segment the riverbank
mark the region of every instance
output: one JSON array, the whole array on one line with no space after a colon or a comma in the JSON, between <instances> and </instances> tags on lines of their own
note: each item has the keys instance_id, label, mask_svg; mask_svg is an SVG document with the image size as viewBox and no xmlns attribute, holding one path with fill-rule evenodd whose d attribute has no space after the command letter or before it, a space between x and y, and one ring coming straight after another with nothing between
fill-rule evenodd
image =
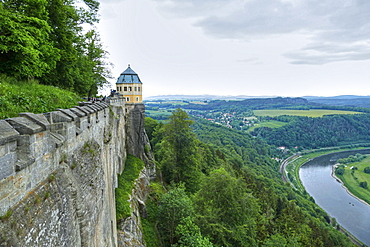
<instances>
[{"instance_id":1,"label":"riverbank","mask_svg":"<svg viewBox=\"0 0 370 247\"><path fill-rule=\"evenodd\" d=\"M355 151L359 149L354 150L350 150L346 149L347 150L335 150L333 153L333 150L324 150L321 152L312 153L308 154L296 154L284 160L281 165L280 170L282 174L283 180L290 183L292 187L301 191L301 185L304 191L303 194L306 194L307 192L306 188L303 185L299 175L299 171L302 166L316 158L322 157L327 155L334 154L340 157L340 153L348 151ZM364 246L364 244L360 241L352 234L342 226L338 222L338 229L349 237L353 243L359 246ZM358 200L358 203L363 203L366 208L369 204L363 202L353 195L347 190L345 190L348 195ZM339 218L341 217L334 213L334 218ZM350 214L349 213L344 212L339 214L340 215ZM336 179L332 182L340 181L340 179L334 177ZM337 186L344 188L342 184ZM331 193L335 197L336 193ZM291 174L289 176L287 169ZM330 171L327 176L330 177ZM315 200L316 202L316 197L313 197ZM295 177L292 179L292 175ZM336 202L335 205L339 205ZM322 208L321 206L318 207Z\"/></svg>"},{"instance_id":2,"label":"riverbank","mask_svg":"<svg viewBox=\"0 0 370 247\"><path fill-rule=\"evenodd\" d=\"M332 174L331 174L334 179L340 183L341 183L341 185L349 195L350 195L361 202L369 206L370 206L370 204L361 198L352 193L345 185L345 184L338 176L337 177L335 173L335 169L339 164L340 163L336 163L336 164L332 166Z\"/></svg>"}]
</instances>

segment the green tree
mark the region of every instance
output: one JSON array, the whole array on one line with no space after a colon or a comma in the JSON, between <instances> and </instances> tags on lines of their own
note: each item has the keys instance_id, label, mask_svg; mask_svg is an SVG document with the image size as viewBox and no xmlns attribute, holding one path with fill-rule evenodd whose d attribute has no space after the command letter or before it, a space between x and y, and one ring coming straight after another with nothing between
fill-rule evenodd
<instances>
[{"instance_id":1,"label":"green tree","mask_svg":"<svg viewBox=\"0 0 370 247\"><path fill-rule=\"evenodd\" d=\"M200 181L201 173L199 167L199 162L201 158L198 152L198 146L199 142L192 131L190 126L193 122L189 118L186 112L180 109L176 109L172 114L168 123L163 127L164 135L163 139L159 146L159 155L157 155L161 164L162 169L165 180L169 183L172 182L179 183L180 181L185 183L186 187L189 191L194 192L197 190Z\"/></svg>"},{"instance_id":2,"label":"green tree","mask_svg":"<svg viewBox=\"0 0 370 247\"><path fill-rule=\"evenodd\" d=\"M167 247L169 242L169 244L173 244L177 243L178 238L175 232L177 227L184 218L194 216L194 209L192 205L192 202L187 195L184 188L181 186L175 188L171 190L167 193L163 195L159 201L158 212L158 228L161 234L162 239L164 239Z\"/></svg>"},{"instance_id":3,"label":"green tree","mask_svg":"<svg viewBox=\"0 0 370 247\"><path fill-rule=\"evenodd\" d=\"M46 10L47 0L22 0L18 1L10 0L5 0L0 2L0 72L4 74L22 79L28 79L42 76L46 73L55 68L56 62L60 57L59 50L55 47L51 36L52 30L48 23L48 13Z\"/></svg>"},{"instance_id":4,"label":"green tree","mask_svg":"<svg viewBox=\"0 0 370 247\"><path fill-rule=\"evenodd\" d=\"M360 187L367 189L368 187L368 185L366 181L362 181L364 182L360 182L359 186L360 184Z\"/></svg>"},{"instance_id":5,"label":"green tree","mask_svg":"<svg viewBox=\"0 0 370 247\"><path fill-rule=\"evenodd\" d=\"M346 170L342 167L338 167L336 170L336 174L341 175L343 175L345 171Z\"/></svg>"},{"instance_id":6,"label":"green tree","mask_svg":"<svg viewBox=\"0 0 370 247\"><path fill-rule=\"evenodd\" d=\"M365 167L364 170L365 173L370 174L370 167Z\"/></svg>"},{"instance_id":7,"label":"green tree","mask_svg":"<svg viewBox=\"0 0 370 247\"><path fill-rule=\"evenodd\" d=\"M256 246L256 220L259 211L259 207L255 198L248 192L245 180L232 177L225 169L221 168L212 172L209 176L205 178L201 189L195 194L194 201L194 206L197 213L197 222L201 230L203 235L209 237L214 244L222 246Z\"/></svg>"},{"instance_id":8,"label":"green tree","mask_svg":"<svg viewBox=\"0 0 370 247\"><path fill-rule=\"evenodd\" d=\"M149 117L145 117L144 124L146 133L150 141L151 140L153 139L153 134L155 130L159 123L158 122L158 121L153 119Z\"/></svg>"},{"instance_id":9,"label":"green tree","mask_svg":"<svg viewBox=\"0 0 370 247\"><path fill-rule=\"evenodd\" d=\"M98 88L107 83L106 79L111 76L104 59L107 54L102 48L98 34L94 30L87 31L84 35L82 27L83 23L92 25L98 21L97 16L97 11L99 7L99 2L92 0L85 0L86 8L76 8L74 0L48 0L47 10L49 14L49 24L52 30L52 39L61 56L54 69L47 74L39 79L43 84L52 85L71 90L73 90L81 95L86 95L90 96L96 94Z\"/></svg>"},{"instance_id":10,"label":"green tree","mask_svg":"<svg viewBox=\"0 0 370 247\"><path fill-rule=\"evenodd\" d=\"M177 234L179 238L178 243L173 245L175 247L212 247L213 245L208 239L203 237L198 226L194 223L191 217L185 217L181 222L176 228L176 234Z\"/></svg>"}]
</instances>

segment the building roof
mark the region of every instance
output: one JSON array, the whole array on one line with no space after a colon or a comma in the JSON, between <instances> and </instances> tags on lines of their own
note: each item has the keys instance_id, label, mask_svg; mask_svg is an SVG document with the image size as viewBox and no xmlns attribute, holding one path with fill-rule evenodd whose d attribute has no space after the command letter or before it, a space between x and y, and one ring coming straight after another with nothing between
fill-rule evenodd
<instances>
[{"instance_id":1,"label":"building roof","mask_svg":"<svg viewBox=\"0 0 370 247\"><path fill-rule=\"evenodd\" d=\"M117 80L116 84L131 83L142 83L137 73L132 70L129 64L128 67L125 71L121 73Z\"/></svg>"}]
</instances>

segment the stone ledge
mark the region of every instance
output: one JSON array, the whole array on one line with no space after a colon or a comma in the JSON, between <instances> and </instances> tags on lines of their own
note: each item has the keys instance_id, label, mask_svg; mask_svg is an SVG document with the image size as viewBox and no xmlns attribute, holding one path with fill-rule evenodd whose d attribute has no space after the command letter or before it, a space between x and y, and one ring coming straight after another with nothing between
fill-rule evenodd
<instances>
[{"instance_id":1,"label":"stone ledge","mask_svg":"<svg viewBox=\"0 0 370 247\"><path fill-rule=\"evenodd\" d=\"M50 124L46 118L43 114L38 114L30 113L26 112L28 113L20 113L19 115L20 117L24 117L30 120L43 127L43 130L50 130Z\"/></svg>"},{"instance_id":2,"label":"stone ledge","mask_svg":"<svg viewBox=\"0 0 370 247\"><path fill-rule=\"evenodd\" d=\"M14 129L15 129L21 134L33 134L38 133L43 131L43 127L24 117L15 117L17 118L12 118L4 120L6 121L11 125L12 125Z\"/></svg>"},{"instance_id":3,"label":"stone ledge","mask_svg":"<svg viewBox=\"0 0 370 247\"><path fill-rule=\"evenodd\" d=\"M16 131L9 123L4 120L0 120L0 145L3 145L9 142L17 140L18 135L19 137L19 132Z\"/></svg>"},{"instance_id":4,"label":"stone ledge","mask_svg":"<svg viewBox=\"0 0 370 247\"><path fill-rule=\"evenodd\" d=\"M73 121L78 120L79 120L79 117L73 112L69 109L56 109L59 111L63 113L69 117L72 118Z\"/></svg>"}]
</instances>

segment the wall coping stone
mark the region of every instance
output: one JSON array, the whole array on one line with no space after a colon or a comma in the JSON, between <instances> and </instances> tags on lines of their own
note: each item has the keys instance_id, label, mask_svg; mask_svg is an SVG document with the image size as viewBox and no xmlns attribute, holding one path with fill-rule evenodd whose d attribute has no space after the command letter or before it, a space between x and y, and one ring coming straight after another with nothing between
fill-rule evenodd
<instances>
[{"instance_id":1,"label":"wall coping stone","mask_svg":"<svg viewBox=\"0 0 370 247\"><path fill-rule=\"evenodd\" d=\"M24 117L15 117L17 118L12 118L4 120L6 121L11 125L21 134L33 134L38 133L43 131L43 130L42 126L39 125L29 119L28 119Z\"/></svg>"},{"instance_id":2,"label":"wall coping stone","mask_svg":"<svg viewBox=\"0 0 370 247\"><path fill-rule=\"evenodd\" d=\"M87 114L91 114L96 112L92 109L86 106L82 106L84 107L80 107L89 113Z\"/></svg>"},{"instance_id":3,"label":"wall coping stone","mask_svg":"<svg viewBox=\"0 0 370 247\"><path fill-rule=\"evenodd\" d=\"M75 120L79 120L79 117L73 112L69 109L57 109L57 111L63 112L63 113L72 118L73 122Z\"/></svg>"},{"instance_id":4,"label":"wall coping stone","mask_svg":"<svg viewBox=\"0 0 370 247\"><path fill-rule=\"evenodd\" d=\"M51 124L53 123L68 122L72 122L72 118L70 117L66 114L60 111L54 111L52 112L44 113L44 114Z\"/></svg>"},{"instance_id":5,"label":"wall coping stone","mask_svg":"<svg viewBox=\"0 0 370 247\"><path fill-rule=\"evenodd\" d=\"M37 114L31 113L25 112L27 113L20 113L19 116L24 117L30 120L43 127L43 130L50 130L50 124L49 122L43 114Z\"/></svg>"},{"instance_id":6,"label":"wall coping stone","mask_svg":"<svg viewBox=\"0 0 370 247\"><path fill-rule=\"evenodd\" d=\"M86 113L81 110L77 108L71 108L70 110L74 113L79 117L83 117L87 115Z\"/></svg>"},{"instance_id":7,"label":"wall coping stone","mask_svg":"<svg viewBox=\"0 0 370 247\"><path fill-rule=\"evenodd\" d=\"M86 110L84 107L80 106L76 106L75 108L83 112L87 115L91 114L90 113L90 111Z\"/></svg>"},{"instance_id":8,"label":"wall coping stone","mask_svg":"<svg viewBox=\"0 0 370 247\"><path fill-rule=\"evenodd\" d=\"M95 112L99 111L99 109L95 106L91 105L87 105L84 107L86 107L93 110Z\"/></svg>"},{"instance_id":9,"label":"wall coping stone","mask_svg":"<svg viewBox=\"0 0 370 247\"><path fill-rule=\"evenodd\" d=\"M18 135L19 137L19 132L16 131L9 123L4 120L0 120L0 145L4 145L6 143L17 140Z\"/></svg>"}]
</instances>

